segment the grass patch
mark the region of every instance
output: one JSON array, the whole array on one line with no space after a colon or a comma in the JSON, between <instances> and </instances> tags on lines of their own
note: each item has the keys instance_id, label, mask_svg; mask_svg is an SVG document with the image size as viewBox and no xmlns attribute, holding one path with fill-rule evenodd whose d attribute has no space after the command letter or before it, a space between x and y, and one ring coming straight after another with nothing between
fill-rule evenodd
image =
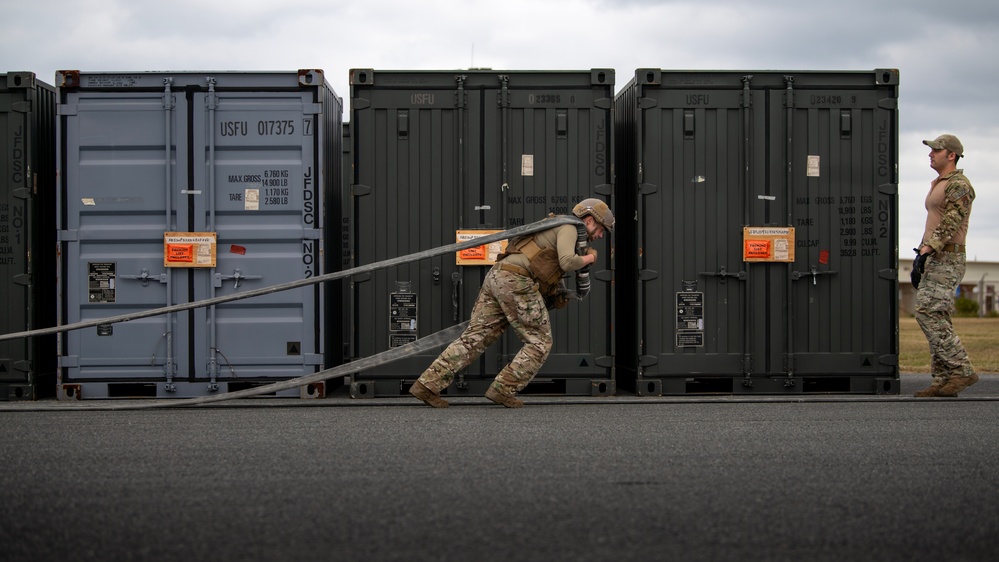
<instances>
[{"instance_id":1,"label":"grass patch","mask_svg":"<svg viewBox=\"0 0 999 562\"><path fill-rule=\"evenodd\" d=\"M956 331L967 351L977 373L999 373L999 318L970 318L954 317L953 322ZM902 317L899 322L899 364L901 373L930 373L930 361L929 348L925 338L915 319L911 317Z\"/></svg>"}]
</instances>

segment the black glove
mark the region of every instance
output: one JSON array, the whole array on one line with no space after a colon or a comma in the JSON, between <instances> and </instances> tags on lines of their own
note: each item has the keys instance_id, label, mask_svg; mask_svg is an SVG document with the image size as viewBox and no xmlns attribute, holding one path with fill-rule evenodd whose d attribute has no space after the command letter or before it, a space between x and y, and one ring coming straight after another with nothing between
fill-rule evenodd
<instances>
[{"instance_id":1,"label":"black glove","mask_svg":"<svg viewBox=\"0 0 999 562\"><path fill-rule=\"evenodd\" d=\"M918 247L914 249L916 256L914 259L910 276L911 281L914 288L917 290L925 269L925 263L929 255L930 254L920 254Z\"/></svg>"}]
</instances>

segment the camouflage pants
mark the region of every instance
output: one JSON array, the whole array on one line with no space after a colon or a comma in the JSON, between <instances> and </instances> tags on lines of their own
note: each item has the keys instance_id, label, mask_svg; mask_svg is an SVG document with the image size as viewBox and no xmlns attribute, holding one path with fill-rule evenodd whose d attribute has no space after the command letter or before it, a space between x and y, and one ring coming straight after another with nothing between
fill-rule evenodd
<instances>
[{"instance_id":1,"label":"camouflage pants","mask_svg":"<svg viewBox=\"0 0 999 562\"><path fill-rule=\"evenodd\" d=\"M926 337L929 344L931 355L931 373L935 384L944 384L953 376L971 376L974 371L968 355L952 325L951 316L954 310L954 297L956 288L963 277L966 269L966 257L964 253L946 252L936 252L927 260L925 270L916 295L915 317Z\"/></svg>"},{"instance_id":2,"label":"camouflage pants","mask_svg":"<svg viewBox=\"0 0 999 562\"><path fill-rule=\"evenodd\" d=\"M552 338L548 312L537 286L532 279L507 271L492 269L487 275L474 305L469 325L459 338L449 345L419 378L420 383L438 394L453 382L456 373L473 362L511 326L524 344L513 360L500 371L492 384L493 388L509 396L523 389L532 380L547 358L552 346Z\"/></svg>"}]
</instances>

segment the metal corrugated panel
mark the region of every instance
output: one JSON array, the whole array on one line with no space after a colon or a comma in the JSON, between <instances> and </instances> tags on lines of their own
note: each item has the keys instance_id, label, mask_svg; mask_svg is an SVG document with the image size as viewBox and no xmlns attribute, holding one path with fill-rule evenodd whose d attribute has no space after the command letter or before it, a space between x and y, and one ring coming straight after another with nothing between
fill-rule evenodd
<instances>
[{"instance_id":1,"label":"metal corrugated panel","mask_svg":"<svg viewBox=\"0 0 999 562\"><path fill-rule=\"evenodd\" d=\"M353 264L350 221L351 200L349 187L352 181L352 153L350 127L349 123L345 122L340 125L342 142L338 165L339 182L334 186L331 195L327 197L328 235L327 252L330 262L329 271L337 271L351 268ZM326 346L329 358L327 362L329 366L341 365L349 355L349 347L351 324L349 286L349 280L337 280L326 283L328 297L327 301L328 309L326 327ZM343 379L339 378L329 382L341 384Z\"/></svg>"},{"instance_id":2,"label":"metal corrugated panel","mask_svg":"<svg viewBox=\"0 0 999 562\"><path fill-rule=\"evenodd\" d=\"M40 81L31 72L11 72L0 75L0 334L55 326L55 308L52 297L55 292L55 230L54 226L55 184L55 88ZM0 342L0 400L32 399L54 392L56 338L52 335Z\"/></svg>"},{"instance_id":3,"label":"metal corrugated panel","mask_svg":"<svg viewBox=\"0 0 999 562\"><path fill-rule=\"evenodd\" d=\"M623 225L619 247L635 248L618 263L635 270L619 288L619 323L628 323L616 359L627 375L618 375L639 393L748 392L897 392L897 207L898 73L892 69L860 72L783 72L671 71L642 68L617 97L619 177L623 216L637 216L634 227ZM791 247L785 261L769 258L756 261L747 248L773 233L781 233L764 248Z\"/></svg>"},{"instance_id":4,"label":"metal corrugated panel","mask_svg":"<svg viewBox=\"0 0 999 562\"><path fill-rule=\"evenodd\" d=\"M610 200L611 182L613 70L544 72L514 71L389 71L351 70L351 128L353 148L352 221L355 266L455 242L458 229L502 229L539 220L549 213L566 214L581 199L597 196ZM388 348L393 340L424 336L467 319L488 267L457 265L454 257L446 256L387 270L353 282L353 355L363 357ZM602 256L594 287L586 301L552 313L554 347L533 388L544 389L545 380L579 379L579 389L548 386L555 392L591 392L590 380L611 380L610 278L609 242L597 243ZM509 334L467 370L449 393L478 392L522 346L514 334ZM357 379L385 380L376 393L397 394L435 358L424 354L360 374ZM391 320L392 300L415 294L415 329L403 330ZM605 382L601 392L614 391Z\"/></svg>"},{"instance_id":5,"label":"metal corrugated panel","mask_svg":"<svg viewBox=\"0 0 999 562\"><path fill-rule=\"evenodd\" d=\"M63 319L66 323L215 297L319 275L326 271L324 197L339 180L339 149L342 106L319 70L266 73L220 72L60 73L59 139L60 143ZM123 324L66 333L62 352L61 389L65 398L100 398L108 396L196 396L317 372L325 363L322 336L324 289L317 285L175 314L164 315ZM167 267L164 262L167 233L210 233L217 236L213 266Z\"/></svg>"}]
</instances>

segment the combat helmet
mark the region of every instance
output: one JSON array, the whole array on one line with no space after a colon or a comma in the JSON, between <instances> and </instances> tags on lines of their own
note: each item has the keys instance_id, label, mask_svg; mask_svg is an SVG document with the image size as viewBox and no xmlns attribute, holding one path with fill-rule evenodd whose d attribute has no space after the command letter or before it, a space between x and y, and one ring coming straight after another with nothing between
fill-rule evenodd
<instances>
[{"instance_id":1,"label":"combat helmet","mask_svg":"<svg viewBox=\"0 0 999 562\"><path fill-rule=\"evenodd\" d=\"M602 226L609 232L613 232L615 221L613 213L607 204L602 200L595 198L588 198L581 201L573 207L572 212L576 217L581 218L587 215L591 216Z\"/></svg>"}]
</instances>

